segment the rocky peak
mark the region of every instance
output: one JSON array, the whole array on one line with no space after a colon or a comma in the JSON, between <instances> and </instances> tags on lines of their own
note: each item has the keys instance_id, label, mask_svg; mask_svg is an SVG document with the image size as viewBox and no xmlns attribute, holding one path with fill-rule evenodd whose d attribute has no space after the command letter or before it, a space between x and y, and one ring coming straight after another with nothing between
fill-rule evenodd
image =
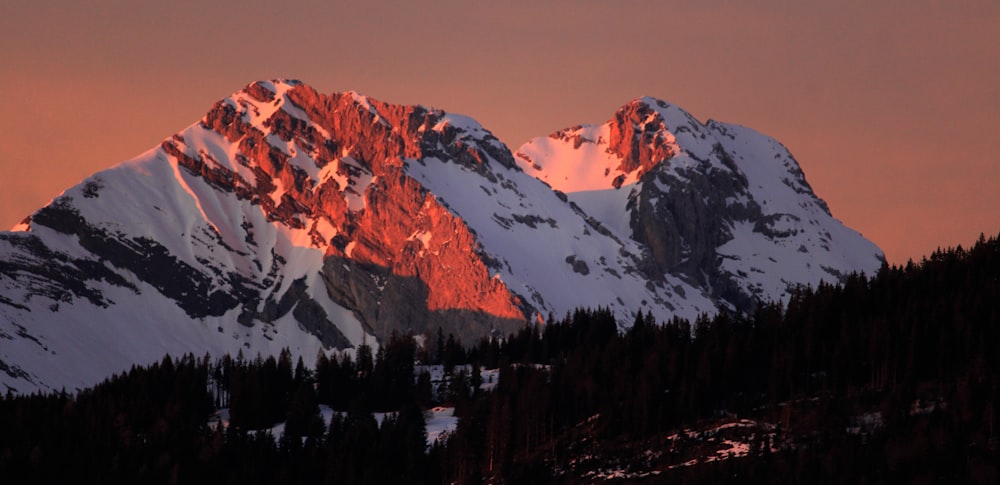
<instances>
[{"instance_id":1,"label":"rocky peak","mask_svg":"<svg viewBox=\"0 0 1000 485\"><path fill-rule=\"evenodd\" d=\"M813 193L796 161L779 142L744 127L712 121L704 124L682 109L659 99L644 96L620 107L604 125L580 125L529 141L516 152L523 169L567 194L569 199L618 233L643 245L646 253L640 268L652 281L672 275L701 288L727 308L748 309L761 300L781 300L796 284L815 284L821 280L836 281L855 270L874 271L882 264L881 251L831 217L827 205ZM834 249L839 245L850 249Z\"/></svg>"},{"instance_id":2,"label":"rocky peak","mask_svg":"<svg viewBox=\"0 0 1000 485\"><path fill-rule=\"evenodd\" d=\"M416 106L393 105L351 92L324 95L303 84L254 83L235 96L238 105L245 105L241 93L279 108L262 117L208 115L207 120L243 121L242 127L208 125L215 132L240 134L233 142L262 137L270 143L253 143L251 160L272 180L278 180L285 188L290 212L314 218L314 230L324 218L333 228L334 237L320 243L330 261L342 261L341 265L325 264L326 285L338 303L353 309L362 322L382 337L394 330L421 330L432 319L428 312L449 309L481 314L482 329L457 332L475 338L508 320L520 322L526 318L517 299L499 280L492 280L482 260L475 256L480 247L464 222L442 205L423 186L405 173L406 162L433 158L465 167L496 183L490 164L498 161L504 167L514 166L511 154L486 130L469 118ZM451 244L443 250L426 251L412 235L421 234L429 241L451 240ZM233 104L225 100L212 111L225 110ZM266 157L253 147L266 147Z\"/></svg>"},{"instance_id":3,"label":"rocky peak","mask_svg":"<svg viewBox=\"0 0 1000 485\"><path fill-rule=\"evenodd\" d=\"M639 169L638 177L662 162L675 156L680 150L661 113L644 98L627 103L617 111L609 122L610 134L608 141L608 150L618 156L622 162L616 169L624 174L629 174Z\"/></svg>"}]
</instances>

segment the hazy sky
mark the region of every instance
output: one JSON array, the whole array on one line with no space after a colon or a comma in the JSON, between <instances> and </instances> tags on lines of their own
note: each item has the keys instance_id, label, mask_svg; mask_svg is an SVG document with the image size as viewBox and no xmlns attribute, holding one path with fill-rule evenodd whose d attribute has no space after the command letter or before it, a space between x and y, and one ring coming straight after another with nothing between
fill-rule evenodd
<instances>
[{"instance_id":1,"label":"hazy sky","mask_svg":"<svg viewBox=\"0 0 1000 485\"><path fill-rule=\"evenodd\" d=\"M993 1L808 2L650 1L365 2L299 1L79 1L4 0L0 8L0 226L8 228L84 177L139 154L202 117L215 101L257 79L297 78L324 92L354 90L388 102L426 105L472 116L514 149L529 138L577 124L605 122L619 106L644 94L672 101L698 117L746 125L779 139L796 156L817 194L828 202L835 216L882 246L892 264L920 258L939 246L968 245L982 233L1000 233L1000 5Z\"/></svg>"}]
</instances>

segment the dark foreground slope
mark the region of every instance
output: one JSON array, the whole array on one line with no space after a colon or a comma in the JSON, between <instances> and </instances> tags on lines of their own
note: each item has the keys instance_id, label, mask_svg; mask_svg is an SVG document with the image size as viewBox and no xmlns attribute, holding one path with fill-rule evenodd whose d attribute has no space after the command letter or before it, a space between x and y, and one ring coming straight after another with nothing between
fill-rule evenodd
<instances>
[{"instance_id":1,"label":"dark foreground slope","mask_svg":"<svg viewBox=\"0 0 1000 485\"><path fill-rule=\"evenodd\" d=\"M709 483L997 483L1000 458L996 411L1000 378L1000 241L982 239L971 248L938 252L919 264L883 270L871 280L851 277L843 287L825 286L795 295L785 309L770 305L739 319L723 316L690 324L680 320L659 324L639 317L624 335L608 310L579 311L539 331L530 326L502 342L486 340L465 351L448 338L419 349L410 338L394 338L374 356L363 346L355 358L319 359L314 373L293 365L287 353L277 359L169 359L115 378L79 395L9 396L0 402L0 474L6 483L102 482L185 483L582 483L610 479L618 483L660 482ZM435 405L454 406L459 423L446 439L428 447L421 411ZM436 384L412 365L415 359L443 365L450 379ZM208 414L223 405L232 415L229 428L208 427ZM282 438L259 431L285 420ZM327 424L320 420L319 404L336 410ZM500 368L498 382L484 382L486 368Z\"/></svg>"}]
</instances>

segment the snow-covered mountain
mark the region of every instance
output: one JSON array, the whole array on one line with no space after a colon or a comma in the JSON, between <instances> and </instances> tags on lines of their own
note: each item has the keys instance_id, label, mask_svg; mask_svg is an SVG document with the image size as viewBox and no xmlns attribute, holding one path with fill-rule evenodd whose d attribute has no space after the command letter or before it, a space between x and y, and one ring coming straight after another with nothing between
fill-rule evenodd
<instances>
[{"instance_id":1,"label":"snow-covered mountain","mask_svg":"<svg viewBox=\"0 0 1000 485\"><path fill-rule=\"evenodd\" d=\"M712 121L703 124L681 108L647 96L624 105L605 124L578 126L529 141L516 152L519 166L549 184L618 236L640 242L645 250L640 266L647 278L676 277L706 293L719 307L747 311L760 301L781 301L794 286L839 281L852 272L874 273L884 262L884 256L874 244L833 218L825 202L815 195L792 155L778 141L745 127Z\"/></svg>"},{"instance_id":2,"label":"snow-covered mountain","mask_svg":"<svg viewBox=\"0 0 1000 485\"><path fill-rule=\"evenodd\" d=\"M607 124L574 128L528 142L515 157L492 134L470 118L421 107L386 104L354 93L324 95L297 81L256 82L216 104L203 119L136 158L89 177L0 236L0 384L18 390L84 387L135 363L146 364L170 354L276 353L286 346L310 363L317 353L375 342L395 331L420 333L442 328L467 340L509 331L582 306L605 306L630 323L638 310L661 319L749 307L758 299L781 299L793 285L835 280L852 271L874 272L883 262L879 249L837 221L812 192L794 160L777 142L745 128L712 122L704 125L677 108L647 97L627 104Z\"/></svg>"}]
</instances>

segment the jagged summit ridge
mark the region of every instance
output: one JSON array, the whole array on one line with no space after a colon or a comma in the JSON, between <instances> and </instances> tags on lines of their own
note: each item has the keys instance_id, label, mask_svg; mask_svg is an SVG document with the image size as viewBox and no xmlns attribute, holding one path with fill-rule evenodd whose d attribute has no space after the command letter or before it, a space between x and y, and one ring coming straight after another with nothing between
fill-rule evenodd
<instances>
[{"instance_id":1,"label":"jagged summit ridge","mask_svg":"<svg viewBox=\"0 0 1000 485\"><path fill-rule=\"evenodd\" d=\"M202 119L138 157L89 177L0 237L0 339L0 383L18 390L85 386L132 364L156 361L164 354L275 353L286 346L309 361L319 352L346 349L399 332L427 333L440 327L467 340L509 331L582 306L608 307L627 323L641 310L661 320L747 307L757 298L780 298L791 284L816 282L816 273L794 267L804 261L787 256L796 242L806 248L807 265L827 260L826 276L871 269L879 251L848 229L835 225L789 155L774 141L743 128L711 122L704 125L677 108L647 97L626 104L606 124L575 127L527 144L515 155L474 119L420 106L393 105L354 92L323 94L293 79L255 82L215 104ZM742 164L778 154L751 170ZM779 276L756 277L761 267ZM770 193L779 184L787 193Z\"/></svg>"}]
</instances>

